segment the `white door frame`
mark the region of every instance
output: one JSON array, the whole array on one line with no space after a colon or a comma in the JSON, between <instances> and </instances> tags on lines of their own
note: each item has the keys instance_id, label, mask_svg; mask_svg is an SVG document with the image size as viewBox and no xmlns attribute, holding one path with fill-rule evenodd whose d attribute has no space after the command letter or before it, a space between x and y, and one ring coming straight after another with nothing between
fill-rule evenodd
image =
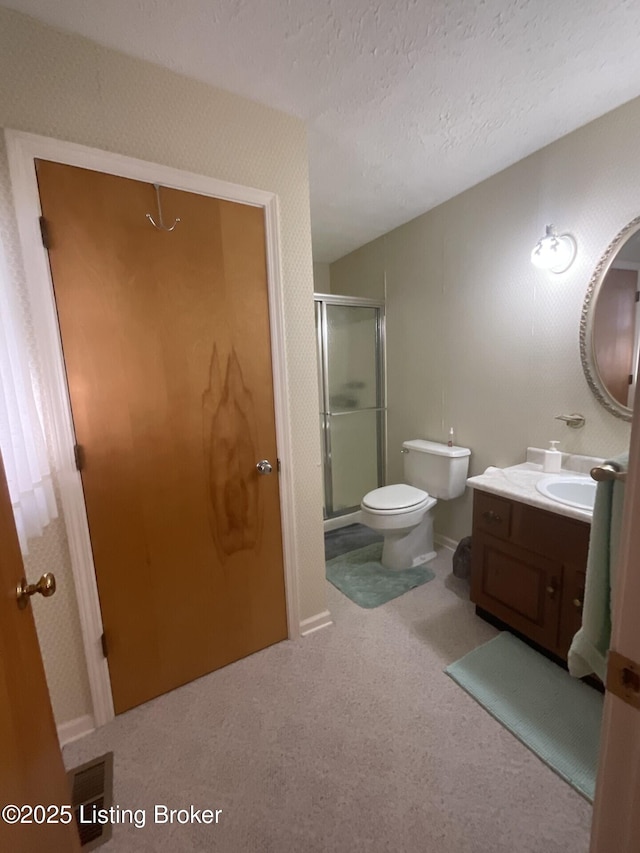
<instances>
[{"instance_id":1,"label":"white door frame","mask_svg":"<svg viewBox=\"0 0 640 853\"><path fill-rule=\"evenodd\" d=\"M81 477L75 466L73 425L48 256L43 246L39 226L41 211L34 160L42 159L151 183L158 182L168 187L264 208L265 219L268 287L277 449L281 463L280 494L288 632L289 639L299 638L300 634L294 535L293 488L284 331L284 294L281 270L278 198L275 194L77 144L12 130L5 130L5 135L14 202L34 329L43 372L45 401L53 421L52 450L69 544L96 727L103 725L115 717L107 662L102 653L101 640L103 629Z\"/></svg>"}]
</instances>

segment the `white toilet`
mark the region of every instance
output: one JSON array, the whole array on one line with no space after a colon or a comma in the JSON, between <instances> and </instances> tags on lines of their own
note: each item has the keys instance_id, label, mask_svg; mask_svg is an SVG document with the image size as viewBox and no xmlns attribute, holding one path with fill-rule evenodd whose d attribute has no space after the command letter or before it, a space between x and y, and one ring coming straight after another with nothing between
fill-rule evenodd
<instances>
[{"instance_id":1,"label":"white toilet","mask_svg":"<svg viewBox=\"0 0 640 853\"><path fill-rule=\"evenodd\" d=\"M361 503L361 523L383 534L384 540L381 562L387 569L400 570L413 567L433 559L436 555L433 542L433 510L438 498L448 500L461 496L464 492L468 469L470 449L417 439L403 442L404 474L406 483L381 487L366 494Z\"/></svg>"}]
</instances>

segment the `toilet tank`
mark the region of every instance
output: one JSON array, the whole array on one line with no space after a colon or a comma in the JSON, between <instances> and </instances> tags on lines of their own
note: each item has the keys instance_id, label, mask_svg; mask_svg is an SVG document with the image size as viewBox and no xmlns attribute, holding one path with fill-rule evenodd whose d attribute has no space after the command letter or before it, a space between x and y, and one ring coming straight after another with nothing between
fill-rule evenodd
<instances>
[{"instance_id":1,"label":"toilet tank","mask_svg":"<svg viewBox=\"0 0 640 853\"><path fill-rule=\"evenodd\" d=\"M450 447L444 444L418 439L403 442L404 475L406 483L426 491L432 496L444 500L456 498L463 494L467 477L470 453L468 448L456 446Z\"/></svg>"}]
</instances>

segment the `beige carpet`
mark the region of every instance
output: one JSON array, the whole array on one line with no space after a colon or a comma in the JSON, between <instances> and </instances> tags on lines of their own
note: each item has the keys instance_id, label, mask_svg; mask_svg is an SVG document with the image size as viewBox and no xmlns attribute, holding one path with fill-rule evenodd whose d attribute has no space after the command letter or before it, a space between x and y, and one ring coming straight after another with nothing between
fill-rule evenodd
<instances>
[{"instance_id":1,"label":"beige carpet","mask_svg":"<svg viewBox=\"0 0 640 853\"><path fill-rule=\"evenodd\" d=\"M329 605L336 624L299 642L279 644L121 716L92 735L64 749L68 767L110 750L114 751L114 803L121 807L146 809L146 827L114 826L113 840L102 849L135 853L214 851L221 853L492 853L587 853L591 806L446 676L442 668L497 633L475 616L464 583L450 576L450 551L431 563L438 577L375 610L362 610L328 584ZM223 809L218 826L153 825L153 805Z\"/></svg>"}]
</instances>

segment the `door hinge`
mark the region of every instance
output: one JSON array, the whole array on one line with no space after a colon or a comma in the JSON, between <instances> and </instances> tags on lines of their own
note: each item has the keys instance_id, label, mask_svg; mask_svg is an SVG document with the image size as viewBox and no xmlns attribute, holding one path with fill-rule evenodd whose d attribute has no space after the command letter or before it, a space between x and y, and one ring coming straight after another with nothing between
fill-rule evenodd
<instances>
[{"instance_id":1,"label":"door hinge","mask_svg":"<svg viewBox=\"0 0 640 853\"><path fill-rule=\"evenodd\" d=\"M50 239L48 226L46 218L43 216L39 216L39 221L42 243L45 249L50 250Z\"/></svg>"},{"instance_id":2,"label":"door hinge","mask_svg":"<svg viewBox=\"0 0 640 853\"><path fill-rule=\"evenodd\" d=\"M108 648L106 634L104 631L101 636L101 644L103 656L106 658L108 657Z\"/></svg>"},{"instance_id":3,"label":"door hinge","mask_svg":"<svg viewBox=\"0 0 640 853\"><path fill-rule=\"evenodd\" d=\"M79 472L83 470L84 466L84 454L82 446L78 444L74 444L74 456L76 468Z\"/></svg>"},{"instance_id":4,"label":"door hinge","mask_svg":"<svg viewBox=\"0 0 640 853\"><path fill-rule=\"evenodd\" d=\"M629 374L628 379L628 384L631 385L633 384L633 378L634 380L633 374Z\"/></svg>"},{"instance_id":5,"label":"door hinge","mask_svg":"<svg viewBox=\"0 0 640 853\"><path fill-rule=\"evenodd\" d=\"M280 473L281 471L281 461L278 457L277 462L277 472Z\"/></svg>"},{"instance_id":6,"label":"door hinge","mask_svg":"<svg viewBox=\"0 0 640 853\"><path fill-rule=\"evenodd\" d=\"M640 711L640 664L637 663L613 650L608 652L608 661L606 679L606 689L625 702Z\"/></svg>"}]
</instances>

